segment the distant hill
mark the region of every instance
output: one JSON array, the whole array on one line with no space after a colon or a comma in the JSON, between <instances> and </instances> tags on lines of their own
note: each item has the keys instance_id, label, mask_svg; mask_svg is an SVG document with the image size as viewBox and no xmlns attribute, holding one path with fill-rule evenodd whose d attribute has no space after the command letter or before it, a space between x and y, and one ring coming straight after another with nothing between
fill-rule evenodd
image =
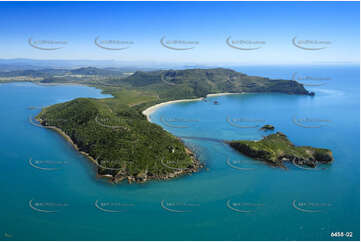
<instances>
[{"instance_id":1,"label":"distant hill","mask_svg":"<svg viewBox=\"0 0 361 242\"><path fill-rule=\"evenodd\" d=\"M213 69L198 69L176 70L156 71L146 72L138 71L126 78L120 81L136 88L149 89L157 91L161 97L191 98L196 97L204 97L208 94L213 93L232 92L236 93L243 92L250 92L254 93L263 92L276 92L292 94L310 95L311 93L306 90L303 85L295 81L291 80L271 79L262 77L250 76L230 69L218 68Z\"/></svg>"},{"instance_id":2,"label":"distant hill","mask_svg":"<svg viewBox=\"0 0 361 242\"><path fill-rule=\"evenodd\" d=\"M108 69L104 69L92 67L81 67L83 68L74 69L69 71L71 74L76 75L98 75L102 76L117 75L121 74L121 71L114 70Z\"/></svg>"},{"instance_id":3,"label":"distant hill","mask_svg":"<svg viewBox=\"0 0 361 242\"><path fill-rule=\"evenodd\" d=\"M111 68L82 67L74 69L58 69L50 68L38 70L21 70L4 72L0 72L0 77L14 77L19 76L43 78L40 82L47 83L74 83L135 89L143 91L148 91L156 93L160 99L171 99L188 98L205 97L207 94L229 92L235 93L248 92L252 93L269 92L275 92L291 94L313 95L305 89L302 84L292 80L271 79L263 77L251 76L229 69L222 68L202 69L169 70L143 71L130 72L122 69Z\"/></svg>"},{"instance_id":4,"label":"distant hill","mask_svg":"<svg viewBox=\"0 0 361 242\"><path fill-rule=\"evenodd\" d=\"M9 76L7 77L23 76L42 77L56 75L63 75L69 72L65 69L58 69L48 68L46 69L34 69L18 70L6 71L0 72L0 76Z\"/></svg>"}]
</instances>

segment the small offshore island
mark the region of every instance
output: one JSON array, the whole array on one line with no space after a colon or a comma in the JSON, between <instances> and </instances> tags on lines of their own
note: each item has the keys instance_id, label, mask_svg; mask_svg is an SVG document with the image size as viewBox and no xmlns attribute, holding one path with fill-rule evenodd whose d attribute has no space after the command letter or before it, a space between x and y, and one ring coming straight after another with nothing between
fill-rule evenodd
<instances>
[{"instance_id":1,"label":"small offshore island","mask_svg":"<svg viewBox=\"0 0 361 242\"><path fill-rule=\"evenodd\" d=\"M55 130L63 135L73 146L97 165L97 174L103 177L109 177L114 184L127 179L128 183L136 182L142 183L151 180L164 180L191 173L196 172L204 166L180 139L169 133L159 126L150 122L147 114L142 113L154 105L176 100L201 99L210 94L231 93L267 93L274 92L290 94L314 96L314 93L307 91L302 84L292 80L274 80L267 78L246 75L229 69L218 68L214 69L198 69L153 71L147 72L139 71L127 76L121 76L113 71L89 67L72 70L70 74L63 70L65 78L61 79L54 69L57 78L51 76L48 69L40 84L68 83L67 78L71 73L96 75L94 79L88 78L89 82L77 81L70 82L101 88L105 94L111 94L113 98L98 99L88 98L79 98L68 102L57 104L45 108L35 117L41 125ZM270 161L278 164L276 159L267 156ZM41 71L38 71L37 76L41 76ZM308 148L305 153L312 149Z\"/></svg>"},{"instance_id":2,"label":"small offshore island","mask_svg":"<svg viewBox=\"0 0 361 242\"><path fill-rule=\"evenodd\" d=\"M272 131L276 128L272 125L268 124L265 125L260 128L260 130L267 131Z\"/></svg>"},{"instance_id":3,"label":"small offshore island","mask_svg":"<svg viewBox=\"0 0 361 242\"><path fill-rule=\"evenodd\" d=\"M311 167L314 168L316 167L318 163L325 164L332 162L333 160L332 152L329 149L315 148L308 146L296 146L291 143L285 134L278 132L277 133L269 135L258 141L249 141L245 140L233 141L227 142L231 147L243 154L250 157L255 159L264 161L269 163L275 166L284 167L284 162L292 162L298 165Z\"/></svg>"}]
</instances>

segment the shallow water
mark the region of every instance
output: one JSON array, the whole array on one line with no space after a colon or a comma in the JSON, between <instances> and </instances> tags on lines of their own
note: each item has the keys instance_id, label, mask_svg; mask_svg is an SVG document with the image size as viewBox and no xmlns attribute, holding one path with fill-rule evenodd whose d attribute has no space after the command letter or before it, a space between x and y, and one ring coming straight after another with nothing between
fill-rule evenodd
<instances>
[{"instance_id":1,"label":"shallow water","mask_svg":"<svg viewBox=\"0 0 361 242\"><path fill-rule=\"evenodd\" d=\"M103 98L98 89L75 86L38 86L26 83L0 85L1 120L0 159L2 166L0 180L1 191L6 199L1 199L0 238L4 240L331 240L330 232L353 232L353 240L359 240L359 107L359 69L355 67L278 67L242 67L237 70L250 74L289 79L295 71L306 75L330 77L326 84L306 88L316 91L316 97L276 94L244 94L209 98L208 103L203 101L172 104L161 108L151 116L151 120L177 136L199 138L183 140L196 152L208 168L199 173L165 182L151 182L144 184L109 184L106 180L96 178L95 167L58 134L50 130L33 126L28 121L28 116L36 114L39 110L29 110L28 106L41 107L83 96ZM267 123L273 124L277 130L285 133L294 144L328 148L332 150L335 158L334 164L315 170L305 170L289 164L288 170L271 167L264 163L246 158L216 140L247 139L260 139L265 133L258 130L259 126ZM41 167L54 167L58 170L44 170L35 168L28 163L30 157ZM212 140L198 139L206 136ZM216 99L220 105L212 104Z\"/></svg>"}]
</instances>

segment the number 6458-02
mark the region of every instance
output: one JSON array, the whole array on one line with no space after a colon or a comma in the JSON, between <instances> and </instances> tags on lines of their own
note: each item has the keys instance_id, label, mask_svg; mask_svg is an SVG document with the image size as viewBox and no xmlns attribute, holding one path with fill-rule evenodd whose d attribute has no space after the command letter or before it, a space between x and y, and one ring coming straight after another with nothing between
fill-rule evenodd
<instances>
[{"instance_id":1,"label":"number 6458-02","mask_svg":"<svg viewBox=\"0 0 361 242\"><path fill-rule=\"evenodd\" d=\"M330 236L333 237L352 237L353 233L351 232L331 232Z\"/></svg>"}]
</instances>

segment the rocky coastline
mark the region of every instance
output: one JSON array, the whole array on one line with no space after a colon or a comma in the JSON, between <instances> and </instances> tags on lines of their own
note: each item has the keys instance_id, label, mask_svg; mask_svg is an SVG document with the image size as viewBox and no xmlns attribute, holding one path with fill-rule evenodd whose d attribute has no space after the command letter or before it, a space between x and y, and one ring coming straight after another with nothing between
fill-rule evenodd
<instances>
[{"instance_id":1,"label":"rocky coastline","mask_svg":"<svg viewBox=\"0 0 361 242\"><path fill-rule=\"evenodd\" d=\"M196 156L189 148L185 147L187 153L191 158L194 163L186 168L174 168L174 172L172 172L162 175L157 175L149 173L143 173L136 176L131 175L121 169L114 175L110 173L104 173L99 170L108 170L100 166L96 158L92 157L89 153L82 151L79 147L64 131L59 128L55 126L51 126L47 125L45 121L38 117L35 120L41 124L37 124L31 121L33 125L50 129L55 131L65 138L74 148L76 150L83 155L93 163L97 166L97 177L108 179L111 183L119 183L126 180L129 184L134 183L144 183L148 181L157 180L169 180L178 177L197 172L201 169L205 167L204 164L199 161Z\"/></svg>"},{"instance_id":2,"label":"rocky coastline","mask_svg":"<svg viewBox=\"0 0 361 242\"><path fill-rule=\"evenodd\" d=\"M305 166L311 168L316 168L320 164L327 164L333 162L333 156L331 150L322 148L316 148L309 146L295 146L289 141L286 135L278 131L277 133L269 135L258 141L236 140L227 142L232 148L245 155L254 159L264 161L274 166L286 168L284 162L290 162L299 166Z\"/></svg>"}]
</instances>

